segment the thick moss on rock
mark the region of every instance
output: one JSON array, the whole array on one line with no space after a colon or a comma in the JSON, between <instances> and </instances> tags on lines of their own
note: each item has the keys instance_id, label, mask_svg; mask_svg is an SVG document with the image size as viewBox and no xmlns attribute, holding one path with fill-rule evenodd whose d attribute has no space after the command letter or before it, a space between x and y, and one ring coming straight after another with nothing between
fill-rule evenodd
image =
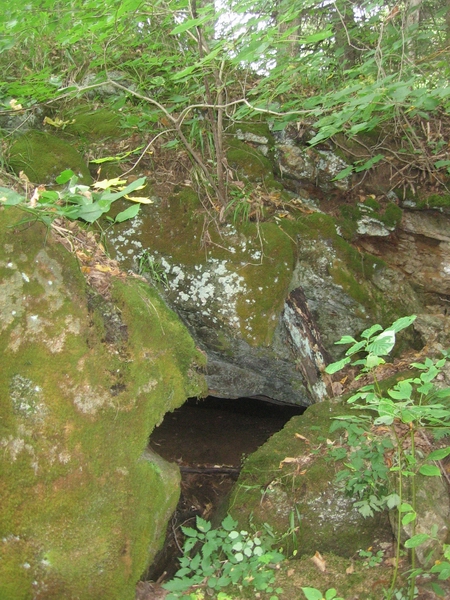
<instances>
[{"instance_id":1,"label":"thick moss on rock","mask_svg":"<svg viewBox=\"0 0 450 600\"><path fill-rule=\"evenodd\" d=\"M120 127L120 118L119 114L105 108L100 108L94 109L89 106L79 106L63 112L63 120L69 122L65 129L67 133L72 134L95 141L99 141L111 137L115 139L123 136L124 132Z\"/></svg>"},{"instance_id":2,"label":"thick moss on rock","mask_svg":"<svg viewBox=\"0 0 450 600\"><path fill-rule=\"evenodd\" d=\"M412 207L423 210L430 209L437 209L443 211L447 213L450 212L450 194L433 194L418 196L410 193L407 197L405 204Z\"/></svg>"},{"instance_id":3,"label":"thick moss on rock","mask_svg":"<svg viewBox=\"0 0 450 600\"><path fill-rule=\"evenodd\" d=\"M66 169L71 169L79 178L81 183L90 184L92 180L88 167L79 153L68 141L47 133L32 131L18 138L10 148L8 162L11 168L18 174L23 171L34 184L49 183L54 183L55 178Z\"/></svg>"},{"instance_id":4,"label":"thick moss on rock","mask_svg":"<svg viewBox=\"0 0 450 600\"><path fill-rule=\"evenodd\" d=\"M161 545L168 519L179 496L179 470L145 450L150 432L168 411L182 404L187 397L203 394L203 379L197 368L205 360L178 319L148 286L136 280L115 280L108 309L88 301L85 282L75 259L38 224L24 228L7 228L22 216L13 209L0 209L0 351L3 357L0 384L0 427L2 507L0 514L0 599L5 600L43 599L48 600L125 600L134 598L134 585ZM114 330L121 335L105 334Z\"/></svg>"},{"instance_id":5,"label":"thick moss on rock","mask_svg":"<svg viewBox=\"0 0 450 600\"><path fill-rule=\"evenodd\" d=\"M118 257L127 268L137 266L136 258L145 248L165 271L168 281L166 293L169 300L180 310L196 314L197 319L220 321L232 336L240 335L250 346L269 345L281 312L291 277L295 261L293 241L275 223L265 222L257 224L252 222L238 225L224 225L219 232L211 228L209 235L210 244L202 248L202 238L204 225L203 216L196 210L198 199L189 189L173 197L166 203L142 209L140 218L131 225L125 223L116 228L111 239Z\"/></svg>"},{"instance_id":6,"label":"thick moss on rock","mask_svg":"<svg viewBox=\"0 0 450 600\"><path fill-rule=\"evenodd\" d=\"M359 549L369 547L375 539L384 536L391 537L388 515L378 513L372 518L365 518L353 507L353 503L334 482L335 473L340 465L327 461L326 439L334 440L337 434L329 434L329 428L333 417L349 413L347 406L331 401L311 405L302 416L294 417L287 425L246 460L231 497L229 506L232 516L238 519L241 526L247 527L250 521L258 529L267 524L272 528L276 536L283 536L289 531L283 541L283 546L290 552L297 549L297 556L312 555L316 552L332 552L339 556L350 557ZM295 520L296 530L292 530L292 516Z\"/></svg>"},{"instance_id":7,"label":"thick moss on rock","mask_svg":"<svg viewBox=\"0 0 450 600\"><path fill-rule=\"evenodd\" d=\"M273 166L270 160L264 156L261 152L248 144L237 139L232 138L227 141L228 147L226 154L229 165L238 171L241 176L252 182L261 182L267 179L273 179Z\"/></svg>"}]
</instances>

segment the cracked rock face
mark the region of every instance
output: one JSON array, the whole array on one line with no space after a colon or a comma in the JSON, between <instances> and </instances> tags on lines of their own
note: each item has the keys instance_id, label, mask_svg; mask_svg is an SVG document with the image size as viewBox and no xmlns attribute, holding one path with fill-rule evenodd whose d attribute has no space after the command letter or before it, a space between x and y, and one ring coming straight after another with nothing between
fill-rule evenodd
<instances>
[{"instance_id":1,"label":"cracked rock face","mask_svg":"<svg viewBox=\"0 0 450 600\"><path fill-rule=\"evenodd\" d=\"M411 211L405 210L399 227L392 238L384 240L374 240L370 238L364 238L361 242L366 249L380 256L387 262L408 277L409 281L423 294L435 294L444 297L450 295L450 217L437 211Z\"/></svg>"}]
</instances>

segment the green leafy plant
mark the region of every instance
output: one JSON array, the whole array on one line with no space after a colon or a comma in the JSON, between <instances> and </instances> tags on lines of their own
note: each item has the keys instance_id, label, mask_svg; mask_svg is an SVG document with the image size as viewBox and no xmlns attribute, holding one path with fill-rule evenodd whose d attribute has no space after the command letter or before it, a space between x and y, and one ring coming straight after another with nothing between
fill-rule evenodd
<instances>
[{"instance_id":1,"label":"green leafy plant","mask_svg":"<svg viewBox=\"0 0 450 600\"><path fill-rule=\"evenodd\" d=\"M282 553L270 548L262 536L237 529L237 522L229 515L223 520L220 529L213 529L210 523L199 517L196 520L196 529L182 526L182 530L186 538L183 548L183 555L180 559L180 568L172 580L162 586L170 592L166 600L175 600L179 598L190 598L186 593L191 588L200 587L218 593L227 586L248 587L256 591L279 594L282 590L273 588L275 578L273 566L285 559ZM270 600L276 600L278 595L272 595Z\"/></svg>"},{"instance_id":2,"label":"green leafy plant","mask_svg":"<svg viewBox=\"0 0 450 600\"><path fill-rule=\"evenodd\" d=\"M113 203L134 191L141 188L145 182L145 177L136 180L125 187L116 180L105 182L99 188L99 183L89 186L79 184L77 176L70 170L65 170L56 179L57 184L66 186L62 191L50 190L36 191L31 200L29 200L13 191L6 188L0 188L0 203L5 206L15 206L27 213L33 218L50 226L56 218L63 217L72 220L82 220L89 223L93 223L109 212ZM141 200L137 199L131 206L117 214L113 222L118 223L135 217L139 212ZM121 189L113 190L116 185Z\"/></svg>"},{"instance_id":3,"label":"green leafy plant","mask_svg":"<svg viewBox=\"0 0 450 600\"><path fill-rule=\"evenodd\" d=\"M251 200L248 194L243 190L235 188L231 188L230 193L231 199L226 208L226 210L232 213L232 217L233 223L241 222L245 223L249 221L250 217L251 207Z\"/></svg>"},{"instance_id":4,"label":"green leafy plant","mask_svg":"<svg viewBox=\"0 0 450 600\"><path fill-rule=\"evenodd\" d=\"M358 553L360 557L364 559L364 567L371 568L380 565L383 559L383 551L381 550L374 552L369 548L368 550L364 550L360 549Z\"/></svg>"},{"instance_id":5,"label":"green leafy plant","mask_svg":"<svg viewBox=\"0 0 450 600\"><path fill-rule=\"evenodd\" d=\"M338 597L336 589L331 588L326 591L324 595L318 589L310 587L301 587L302 590L305 596L306 600L345 600L341 597Z\"/></svg>"},{"instance_id":6,"label":"green leafy plant","mask_svg":"<svg viewBox=\"0 0 450 600\"><path fill-rule=\"evenodd\" d=\"M326 373L333 374L349 364L360 367L359 379L362 375L370 375L374 383L363 386L346 401L354 408L364 412L359 416L345 416L337 418L331 429L343 428L347 431L349 452L342 448L334 451L336 459L343 459L345 468L337 478L344 482L346 491L356 498L355 505L365 517L385 507L397 510L397 559L392 582L387 597L392 599L398 568L401 546L401 527L410 525L411 535L404 545L411 553L411 568L408 598L414 598L416 577L424 571L416 568L415 549L436 536L436 531L416 534L415 527L418 518L416 498L416 478L418 474L427 477L440 476L441 471L435 463L450 454L450 447L436 449L423 457L416 449L416 438L421 433L436 431L440 435L450 433L450 388L436 389L434 382L447 362L447 353L440 359L425 358L424 362L413 362L411 366L418 374L401 380L385 390L377 378L377 368L385 362L384 356L390 355L396 341L396 334L412 324L416 316L407 316L399 319L386 329L377 324L363 331L359 341L350 336L344 336L336 343L350 346L342 359L327 366ZM389 468L384 462L385 451L392 451L392 458ZM377 426L389 434L380 437L376 431ZM442 573L450 575L449 571L443 566ZM394 482L395 490L390 489Z\"/></svg>"},{"instance_id":7,"label":"green leafy plant","mask_svg":"<svg viewBox=\"0 0 450 600\"><path fill-rule=\"evenodd\" d=\"M155 283L163 285L164 287L168 287L168 280L167 275L163 267L160 262L155 259L149 252L150 251L146 250L139 256L137 270L140 275L148 275Z\"/></svg>"}]
</instances>

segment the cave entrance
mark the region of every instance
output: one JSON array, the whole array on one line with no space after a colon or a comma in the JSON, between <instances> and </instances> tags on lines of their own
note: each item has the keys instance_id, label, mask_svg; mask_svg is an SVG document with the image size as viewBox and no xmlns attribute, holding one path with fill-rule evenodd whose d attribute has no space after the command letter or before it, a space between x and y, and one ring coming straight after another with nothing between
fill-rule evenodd
<instances>
[{"instance_id":1,"label":"cave entrance","mask_svg":"<svg viewBox=\"0 0 450 600\"><path fill-rule=\"evenodd\" d=\"M292 417L303 413L306 408L271 403L270 399L250 398L227 399L209 396L205 399L189 399L182 407L166 415L161 425L154 430L149 441L150 448L165 459L178 464L182 476L180 501L168 529L165 547L146 575L146 580L169 580L178 568L178 558L183 541L180 525L195 526L196 515L211 521L216 527L225 515L220 510L238 477L243 459L255 451L275 433L281 430Z\"/></svg>"}]
</instances>

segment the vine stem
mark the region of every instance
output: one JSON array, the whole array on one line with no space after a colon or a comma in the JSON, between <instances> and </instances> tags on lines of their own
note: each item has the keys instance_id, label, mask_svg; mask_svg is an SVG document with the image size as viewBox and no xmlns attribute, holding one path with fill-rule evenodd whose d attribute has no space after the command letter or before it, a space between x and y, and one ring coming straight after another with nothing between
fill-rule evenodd
<instances>
[{"instance_id":1,"label":"vine stem","mask_svg":"<svg viewBox=\"0 0 450 600\"><path fill-rule=\"evenodd\" d=\"M412 476L411 491L411 502L415 515L417 515L416 506L416 479L415 472ZM413 423L410 423L411 451L414 466L416 461L415 442L415 429ZM415 584L416 577L414 575L410 580L409 596L410 600L414 600L414 596ZM411 560L411 564L413 573L415 572L416 564L416 549L412 547ZM416 517L412 522L412 538L416 533Z\"/></svg>"},{"instance_id":2,"label":"vine stem","mask_svg":"<svg viewBox=\"0 0 450 600\"><path fill-rule=\"evenodd\" d=\"M395 565L390 587L388 591L388 599L392 598L392 596L398 575L401 545L401 507L403 500L403 485L401 461L402 461L401 452L401 443L395 430L395 426L392 427L396 441L397 456L398 468L398 480L397 489L399 497L397 530L396 541Z\"/></svg>"}]
</instances>

